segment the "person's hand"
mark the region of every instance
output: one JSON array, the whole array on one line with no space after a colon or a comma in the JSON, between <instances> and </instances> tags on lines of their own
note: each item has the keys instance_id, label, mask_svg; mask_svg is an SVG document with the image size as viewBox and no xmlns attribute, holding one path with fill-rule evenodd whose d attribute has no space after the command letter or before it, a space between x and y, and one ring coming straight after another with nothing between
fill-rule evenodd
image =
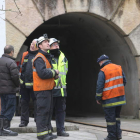
<instances>
[{"instance_id":1,"label":"person's hand","mask_svg":"<svg viewBox=\"0 0 140 140\"><path fill-rule=\"evenodd\" d=\"M101 101L96 100L97 104L99 104L100 106L101 102Z\"/></svg>"},{"instance_id":2,"label":"person's hand","mask_svg":"<svg viewBox=\"0 0 140 140\"><path fill-rule=\"evenodd\" d=\"M59 75L56 75L54 78L55 80L59 78Z\"/></svg>"},{"instance_id":3,"label":"person's hand","mask_svg":"<svg viewBox=\"0 0 140 140\"><path fill-rule=\"evenodd\" d=\"M59 70L55 70L58 76L59 73Z\"/></svg>"}]
</instances>

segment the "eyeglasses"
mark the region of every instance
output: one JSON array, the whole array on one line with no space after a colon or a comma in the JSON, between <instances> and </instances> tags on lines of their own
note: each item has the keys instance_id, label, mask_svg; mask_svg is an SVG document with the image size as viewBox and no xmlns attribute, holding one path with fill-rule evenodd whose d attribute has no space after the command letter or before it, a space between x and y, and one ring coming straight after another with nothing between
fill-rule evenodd
<instances>
[{"instance_id":1,"label":"eyeglasses","mask_svg":"<svg viewBox=\"0 0 140 140\"><path fill-rule=\"evenodd\" d=\"M57 43L53 44L50 46L59 46L59 44Z\"/></svg>"}]
</instances>

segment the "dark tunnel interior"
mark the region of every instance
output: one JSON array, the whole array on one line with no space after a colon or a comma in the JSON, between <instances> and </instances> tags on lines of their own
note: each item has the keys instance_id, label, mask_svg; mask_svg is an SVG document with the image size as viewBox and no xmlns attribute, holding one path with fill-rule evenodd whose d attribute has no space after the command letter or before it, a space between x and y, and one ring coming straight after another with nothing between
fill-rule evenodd
<instances>
[{"instance_id":1,"label":"dark tunnel interior","mask_svg":"<svg viewBox=\"0 0 140 140\"><path fill-rule=\"evenodd\" d=\"M67 91L68 95L67 100L67 115L76 116L86 116L98 114L103 114L103 110L102 107L96 104L95 96L96 92L96 83L98 75L100 68L96 61L100 55L105 54L109 56L110 60L114 63L121 65L125 73L127 80L127 84L125 88L126 94L127 105L123 107L122 115L129 116L137 116L138 102L138 97L137 99L138 91L138 83L137 68L135 60L133 56L129 47L125 41L122 35L118 32L110 25L106 22L99 19L95 17L91 14L83 13L70 13L58 16L51 19L45 22L41 25L35 30L30 35L24 43L24 45L29 46L32 40L41 36L46 32L50 38L57 38L60 42L60 48L67 58L69 63L69 67L67 77ZM129 108L130 105L132 109Z\"/></svg>"}]
</instances>

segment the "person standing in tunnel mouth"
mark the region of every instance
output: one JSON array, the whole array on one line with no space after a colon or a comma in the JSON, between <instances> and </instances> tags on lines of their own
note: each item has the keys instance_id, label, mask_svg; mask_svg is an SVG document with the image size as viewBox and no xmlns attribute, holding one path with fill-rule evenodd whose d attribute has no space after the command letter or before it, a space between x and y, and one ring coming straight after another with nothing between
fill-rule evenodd
<instances>
[{"instance_id":1,"label":"person standing in tunnel mouth","mask_svg":"<svg viewBox=\"0 0 140 140\"><path fill-rule=\"evenodd\" d=\"M102 104L105 115L105 118L107 123L107 127L108 135L104 140L118 140L122 139L122 131L120 127L121 125L120 118L120 114L122 106L126 104L125 96L125 92L124 87L126 84L126 80L125 75L121 67L122 66L117 65L112 63L108 56L104 54L97 59L97 63L99 63L100 67L100 71L98 75L98 77L96 89L96 98L97 104Z\"/></svg>"},{"instance_id":2,"label":"person standing in tunnel mouth","mask_svg":"<svg viewBox=\"0 0 140 140\"><path fill-rule=\"evenodd\" d=\"M64 54L59 49L59 42L58 40L54 38L50 38L50 43L49 41L50 47L50 53L55 57L53 58L52 59L52 64L54 69L58 69L59 71L59 79L55 80L56 85L53 90L53 108L55 111L56 124L57 130L57 135L59 136L68 137L69 135L69 134L65 132L64 121L65 121L65 117L66 101L67 92L66 91L66 75L68 71L68 61Z\"/></svg>"},{"instance_id":3,"label":"person standing in tunnel mouth","mask_svg":"<svg viewBox=\"0 0 140 140\"><path fill-rule=\"evenodd\" d=\"M50 140L56 138L57 138L57 136L52 134L51 129L51 116L52 94L52 90L55 86L55 84L54 80L58 78L59 71L56 69L57 70L52 69L51 60L52 58L48 51L50 49L49 40L47 34L44 35L39 38L38 37L37 44L39 48L39 51L33 60L32 67L33 65L33 89L35 93L36 98L37 110L36 116L37 134L37 138L40 140Z\"/></svg>"},{"instance_id":4,"label":"person standing in tunnel mouth","mask_svg":"<svg viewBox=\"0 0 140 140\"><path fill-rule=\"evenodd\" d=\"M34 119L35 121L36 113L36 100L33 89L33 78L32 61L34 57L35 57L38 52L38 47L36 46L37 40L38 39L34 39L31 43L30 48L30 50L23 53L19 66L20 70L19 72L20 78L20 91L21 99L20 97L21 107L21 124L20 122L19 127L24 127L28 125L29 121L29 107L30 97L31 97L34 104Z\"/></svg>"}]
</instances>

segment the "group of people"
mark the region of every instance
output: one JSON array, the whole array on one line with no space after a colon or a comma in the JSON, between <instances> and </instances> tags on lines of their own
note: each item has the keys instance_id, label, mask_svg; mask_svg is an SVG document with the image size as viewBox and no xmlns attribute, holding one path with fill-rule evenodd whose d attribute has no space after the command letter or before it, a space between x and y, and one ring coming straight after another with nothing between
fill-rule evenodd
<instances>
[{"instance_id":1,"label":"group of people","mask_svg":"<svg viewBox=\"0 0 140 140\"><path fill-rule=\"evenodd\" d=\"M49 140L57 138L57 136L61 136L68 137L69 135L65 130L64 126L66 103L66 98L67 94L66 89L66 75L68 71L68 61L64 54L60 51L59 46L59 41L54 38L50 38L50 40L46 34L45 35L33 40L30 46L29 51L24 52L22 56L18 67L13 59L14 49L12 46L8 45L3 49L10 51L8 53L4 50L4 54L0 60L0 78L1 82L0 86L4 85L2 86L7 90L2 90L0 93L1 94L2 108L0 119L1 123L0 124L0 135L2 136L6 135L15 136L19 134L10 130L10 125L8 129L5 126L6 121L10 122L14 115L16 104L16 95L15 95L18 91L20 87L21 114L21 122L18 127L24 127L28 125L29 121L29 102L31 97L34 104L34 119L36 123L37 129L37 138L41 140ZM53 126L52 128L51 122L53 110L55 111L56 124L57 130L57 135L52 135ZM9 78L10 82L9 85L4 83ZM14 101L7 99L12 94L14 98L11 97ZM14 89L9 89L8 85L16 88ZM7 66L6 60L8 61L9 65ZM9 77L4 78L5 75L8 75ZM4 69L1 69L3 65ZM4 97L2 96L6 96L6 100ZM2 77L4 79L2 82ZM11 71L8 70L11 69ZM7 87L4 86L7 85ZM19 83L20 80L20 85Z\"/></svg>"},{"instance_id":2,"label":"group of people","mask_svg":"<svg viewBox=\"0 0 140 140\"><path fill-rule=\"evenodd\" d=\"M31 43L29 51L23 53L18 68L13 57L14 53L14 47L8 44L4 49L4 53L0 59L0 90L1 102L2 108L0 116L0 136L16 136L19 134L10 130L10 123L14 115L16 106L16 93L20 91L21 101L21 122L18 127L24 127L28 125L29 121L29 102L31 97L34 104L34 121L36 122L37 130L37 138L40 140L51 140L57 138L57 136L63 136L67 137L70 135L65 131L64 124L65 119L66 99L67 95L66 88L66 75L68 71L68 61L63 52L60 51L59 46L59 41L54 38L48 38L47 34L35 39ZM105 114L105 119L106 117L108 135L104 140L118 140L122 138L122 134L120 126L120 114L122 105L126 104L124 87L126 83L126 79L123 71L121 66L112 63L107 55L101 55L97 60L101 68L98 77L96 91L96 98L97 104L102 104ZM57 131L57 135L52 134L53 128L51 122L53 111L55 111L55 115Z\"/></svg>"}]
</instances>

